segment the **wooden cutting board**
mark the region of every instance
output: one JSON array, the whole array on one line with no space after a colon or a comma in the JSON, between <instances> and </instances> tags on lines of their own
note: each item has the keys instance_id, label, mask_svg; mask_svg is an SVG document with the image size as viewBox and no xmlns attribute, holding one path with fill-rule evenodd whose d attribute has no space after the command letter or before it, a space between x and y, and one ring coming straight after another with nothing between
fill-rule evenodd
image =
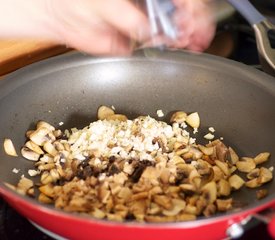
<instances>
[{"instance_id":1,"label":"wooden cutting board","mask_svg":"<svg viewBox=\"0 0 275 240\"><path fill-rule=\"evenodd\" d=\"M10 41L0 41L0 76L4 75L24 66L40 60L66 52L70 50L64 46L53 44L55 43L46 42L30 41L32 40L26 41Z\"/></svg>"}]
</instances>

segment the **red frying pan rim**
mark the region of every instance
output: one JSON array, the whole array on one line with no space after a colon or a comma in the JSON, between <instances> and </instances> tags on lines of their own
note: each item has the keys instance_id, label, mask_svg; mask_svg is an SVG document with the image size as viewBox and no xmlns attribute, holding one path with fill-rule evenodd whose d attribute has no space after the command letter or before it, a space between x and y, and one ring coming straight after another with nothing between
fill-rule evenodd
<instances>
[{"instance_id":1,"label":"red frying pan rim","mask_svg":"<svg viewBox=\"0 0 275 240\"><path fill-rule=\"evenodd\" d=\"M270 195L259 203L255 203L251 204L247 207L240 211L227 213L212 217L199 219L192 221L181 222L165 223L150 223L128 222L118 222L107 220L102 220L87 216L75 213L68 213L62 210L56 209L52 206L48 206L40 203L36 200L26 196L23 196L5 186L2 182L0 185L0 193L9 203L9 199L14 203L26 206L28 208L41 213L45 213L49 215L53 215L61 219L66 219L73 220L79 222L87 221L91 223L100 225L119 226L124 226L142 228L191 228L204 225L207 225L214 222L220 222L231 219L237 221L241 221L245 217L254 213L257 213L261 211L271 207L275 207L275 199L274 194Z\"/></svg>"}]
</instances>

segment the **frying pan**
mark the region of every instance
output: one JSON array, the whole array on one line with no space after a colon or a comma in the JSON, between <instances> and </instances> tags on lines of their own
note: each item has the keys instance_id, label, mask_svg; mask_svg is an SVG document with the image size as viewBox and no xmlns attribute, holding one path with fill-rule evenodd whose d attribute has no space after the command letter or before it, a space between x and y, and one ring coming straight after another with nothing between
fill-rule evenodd
<instances>
[{"instance_id":1,"label":"frying pan","mask_svg":"<svg viewBox=\"0 0 275 240\"><path fill-rule=\"evenodd\" d=\"M0 82L0 124L1 128L0 139L11 138L18 152L25 141L24 133L30 128L34 127L35 122L42 119L58 127L59 122L64 122L62 129L73 127L83 127L96 118L98 105L114 105L117 111L125 114L131 118L146 114L156 117L156 109L162 109L165 114L164 120L168 120L173 110L184 110L188 112L199 111L202 120L201 137L205 134L209 126L215 126L217 137L222 136L226 145L230 145L243 156L253 156L263 151L271 151L272 158L265 166L275 166L275 146L274 142L275 130L275 78L239 63L225 59L205 54L197 55L188 52L150 49L145 51L137 51L132 58L96 58L77 53L63 55L28 66L13 73ZM263 186L270 192L266 199L256 200L255 190L245 188L233 194L235 200L246 204L243 208L208 218L202 218L195 221L176 223L146 224L129 222L123 223L93 219L76 214L70 214L41 204L35 200L18 194L7 188L3 183L16 184L22 174L27 176L27 170L33 167L33 163L20 157L8 157L1 148L0 155L0 193L9 204L34 223L50 231L70 239L118 239L147 240L157 238L163 240L171 237L175 239L220 239L236 234L248 218L256 213L275 206L275 180ZM271 221L269 228L274 235L275 223ZM12 172L13 168L20 169L19 175Z\"/></svg>"},{"instance_id":2,"label":"frying pan","mask_svg":"<svg viewBox=\"0 0 275 240\"><path fill-rule=\"evenodd\" d=\"M166 115L164 120L168 120L172 111L181 109L189 112L196 111L200 113L202 123L201 134L205 134L209 126L215 126L217 137L222 136L225 143L233 147L243 156L253 156L262 151L270 151L273 157L267 166L275 165L275 148L273 139L275 135L275 111L274 107L275 97L275 79L266 74L239 63L206 54L199 55L186 52L152 50L137 52L132 58L95 58L78 53L68 54L37 63L15 72L0 82L0 113L1 139L11 138L18 151L25 141L24 133L37 121L42 119L58 127L60 121L66 123L61 128L83 127L96 118L98 105L114 105L117 111L132 117L147 114L156 117L156 110L161 108ZM11 205L29 219L40 226L69 239L103 239L151 239L156 236L164 240L171 236L175 239L220 239L226 236L226 231L232 224L237 223L249 215L275 205L275 181L264 186L269 192L269 196L262 200L256 200L255 191L244 188L233 196L236 200L248 204L242 209L224 214L189 222L161 224L121 223L93 219L78 215L65 213L18 194L6 188L3 182L16 183L22 174L27 176L27 170L33 167L33 163L22 158L8 157L1 148L0 157L0 192ZM12 171L13 168L20 169L20 173L15 175Z\"/></svg>"}]
</instances>

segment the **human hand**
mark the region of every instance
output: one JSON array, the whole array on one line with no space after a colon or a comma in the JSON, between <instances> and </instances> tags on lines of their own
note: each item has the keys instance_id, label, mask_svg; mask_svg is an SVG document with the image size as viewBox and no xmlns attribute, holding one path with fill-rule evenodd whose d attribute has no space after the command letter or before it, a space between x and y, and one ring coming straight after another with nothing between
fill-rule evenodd
<instances>
[{"instance_id":1,"label":"human hand","mask_svg":"<svg viewBox=\"0 0 275 240\"><path fill-rule=\"evenodd\" d=\"M48 0L48 7L53 19L56 24L54 30L58 40L69 46L88 53L104 55L104 54L113 55L126 55L131 53L132 49L131 43L133 41L142 42L149 38L149 24L146 16L142 11L138 9L130 2L126 0L80 0L76 2L63 0Z\"/></svg>"},{"instance_id":2,"label":"human hand","mask_svg":"<svg viewBox=\"0 0 275 240\"><path fill-rule=\"evenodd\" d=\"M133 50L132 42L137 42L142 46L152 46L149 23L145 13L128 0L80 0L76 1L64 0L29 0L25 1L19 0L0 0L0 14L5 21L0 21L0 38L34 38L51 40L88 53L98 55L129 55ZM196 51L203 51L209 44L214 36L215 26L210 9L204 0L173 0L177 8L174 18L179 34L177 41L172 41L163 36L159 36L163 44L169 47L180 48L185 48Z\"/></svg>"},{"instance_id":3,"label":"human hand","mask_svg":"<svg viewBox=\"0 0 275 240\"><path fill-rule=\"evenodd\" d=\"M215 32L215 28L214 15L212 12L212 8L207 4L205 0L173 0L176 7L176 10L172 19L176 27L178 34L176 39L170 39L162 34L156 36L152 36L150 40L143 45L144 47L153 46L160 46L164 45L173 48L177 49L184 48L194 51L200 52L204 50L208 47L212 40L214 36Z\"/></svg>"}]
</instances>

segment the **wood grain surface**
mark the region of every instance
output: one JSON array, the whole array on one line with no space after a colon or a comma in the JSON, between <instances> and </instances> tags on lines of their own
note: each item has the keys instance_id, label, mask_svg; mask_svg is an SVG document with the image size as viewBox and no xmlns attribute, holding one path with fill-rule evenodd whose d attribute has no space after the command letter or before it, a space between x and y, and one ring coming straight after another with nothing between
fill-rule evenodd
<instances>
[{"instance_id":1,"label":"wood grain surface","mask_svg":"<svg viewBox=\"0 0 275 240\"><path fill-rule=\"evenodd\" d=\"M70 50L64 46L53 44L55 43L34 41L30 40L26 41L11 41L5 40L7 41L0 41L0 76L11 72L22 67L37 61L66 52Z\"/></svg>"}]
</instances>

